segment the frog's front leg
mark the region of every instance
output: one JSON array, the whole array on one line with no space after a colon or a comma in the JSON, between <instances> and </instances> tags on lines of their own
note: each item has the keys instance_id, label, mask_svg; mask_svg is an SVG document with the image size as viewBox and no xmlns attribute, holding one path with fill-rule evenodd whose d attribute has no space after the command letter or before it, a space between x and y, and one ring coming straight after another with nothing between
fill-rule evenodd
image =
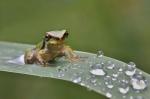
<instances>
[{"instance_id":1,"label":"frog's front leg","mask_svg":"<svg viewBox=\"0 0 150 99\"><path fill-rule=\"evenodd\" d=\"M25 53L24 58L25 64L33 64L35 61L36 60L35 55L35 50L31 49L33 50L27 50Z\"/></svg>"},{"instance_id":2,"label":"frog's front leg","mask_svg":"<svg viewBox=\"0 0 150 99\"><path fill-rule=\"evenodd\" d=\"M37 62L36 63L41 65L45 67L49 65L47 57L45 53L45 52L44 48L43 50L41 50L37 53L36 58L37 58Z\"/></svg>"},{"instance_id":3,"label":"frog's front leg","mask_svg":"<svg viewBox=\"0 0 150 99\"><path fill-rule=\"evenodd\" d=\"M69 61L77 61L79 59L78 55L75 54L72 49L68 46L64 46L63 50L62 51L62 52L67 59L69 59Z\"/></svg>"}]
</instances>

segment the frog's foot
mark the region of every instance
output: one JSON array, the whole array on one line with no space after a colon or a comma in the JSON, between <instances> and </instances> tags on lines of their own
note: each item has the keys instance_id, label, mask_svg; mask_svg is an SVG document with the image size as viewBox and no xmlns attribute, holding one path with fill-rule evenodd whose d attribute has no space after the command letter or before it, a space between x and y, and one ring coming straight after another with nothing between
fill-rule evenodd
<instances>
[{"instance_id":1,"label":"frog's foot","mask_svg":"<svg viewBox=\"0 0 150 99\"><path fill-rule=\"evenodd\" d=\"M79 56L75 56L75 57L66 58L70 61L68 62L77 62L81 59L80 58Z\"/></svg>"},{"instance_id":2,"label":"frog's foot","mask_svg":"<svg viewBox=\"0 0 150 99\"><path fill-rule=\"evenodd\" d=\"M50 66L48 65L50 64L46 62L41 66L46 67Z\"/></svg>"},{"instance_id":3,"label":"frog's foot","mask_svg":"<svg viewBox=\"0 0 150 99\"><path fill-rule=\"evenodd\" d=\"M40 57L38 60L37 58L36 64L41 65L45 67L47 66L46 62L42 59Z\"/></svg>"}]
</instances>

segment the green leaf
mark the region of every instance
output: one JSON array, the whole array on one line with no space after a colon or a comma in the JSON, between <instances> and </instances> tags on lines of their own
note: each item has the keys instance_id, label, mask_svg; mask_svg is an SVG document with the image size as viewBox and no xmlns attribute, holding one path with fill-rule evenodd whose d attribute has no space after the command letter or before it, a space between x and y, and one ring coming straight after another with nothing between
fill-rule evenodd
<instances>
[{"instance_id":1,"label":"green leaf","mask_svg":"<svg viewBox=\"0 0 150 99\"><path fill-rule=\"evenodd\" d=\"M108 98L110 94L112 95L111 99L123 99L121 98L130 99L148 99L150 96L150 88L149 90L150 84L147 82L150 82L150 78L149 74L146 73L138 69L137 69L136 73L142 73L142 74L146 79L147 88L141 91L135 91L132 87L130 82L132 77L130 75L130 77L125 74L125 70L129 67L126 63L119 61L115 59L104 56L98 58L96 54L89 53L78 51L76 51L76 55L77 54L81 57L79 61L75 62L69 62L63 57L59 59L56 60L56 62L50 64L52 65L48 67L43 67L39 65L22 65L10 63L8 61L16 58L23 54L26 49L33 48L33 45L21 44L4 42L0 42L0 71L3 71L17 73L31 75L43 77L54 78L72 82L78 84L96 92L103 95L109 95L107 96ZM123 94L119 92L118 87L119 89L122 80L124 80L128 81L129 88L129 92L127 94ZM105 75L102 74L104 73L99 71L97 72L94 71L94 73L98 73L98 75L93 75L91 71L92 69L96 67L90 67L96 64L100 64L102 67L104 71ZM109 86L109 89L107 85L107 83L111 83L109 82L110 80L113 86ZM114 68L108 68L108 66L114 64ZM110 76L111 80L106 78L109 78ZM142 97L144 98L139 98Z\"/></svg>"}]
</instances>

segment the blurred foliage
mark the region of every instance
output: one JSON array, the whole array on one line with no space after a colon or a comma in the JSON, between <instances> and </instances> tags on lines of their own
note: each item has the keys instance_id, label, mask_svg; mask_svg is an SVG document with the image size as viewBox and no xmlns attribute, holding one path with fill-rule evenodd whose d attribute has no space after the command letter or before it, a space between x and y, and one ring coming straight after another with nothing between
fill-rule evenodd
<instances>
[{"instance_id":1,"label":"blurred foliage","mask_svg":"<svg viewBox=\"0 0 150 99\"><path fill-rule=\"evenodd\" d=\"M52 30L61 29L66 29L71 33L67 41L73 49L91 52L95 52L100 49L104 51L106 56L108 56L127 62L132 61L136 63L138 67L147 72L150 73L150 66L149 68L150 63L149 58L150 60L150 45L149 47L150 39L150 6L149 8L150 0L128 0L124 1L120 0L0 0L0 40L5 41L11 41L15 42L36 44L38 42L42 39L44 32Z\"/></svg>"},{"instance_id":2,"label":"blurred foliage","mask_svg":"<svg viewBox=\"0 0 150 99\"><path fill-rule=\"evenodd\" d=\"M105 97L98 94L92 91L87 91L87 89L83 87L81 87L72 83L64 81L54 79L31 76L17 74L2 72L0 72L0 79L1 77L0 84L0 99L106 99Z\"/></svg>"}]
</instances>

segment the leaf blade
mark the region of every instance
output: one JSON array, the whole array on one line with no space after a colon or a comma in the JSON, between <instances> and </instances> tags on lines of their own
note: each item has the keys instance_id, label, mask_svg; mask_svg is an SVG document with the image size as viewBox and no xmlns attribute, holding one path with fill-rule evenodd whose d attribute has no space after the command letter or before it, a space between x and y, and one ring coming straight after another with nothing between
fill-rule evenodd
<instances>
[{"instance_id":1,"label":"leaf blade","mask_svg":"<svg viewBox=\"0 0 150 99\"><path fill-rule=\"evenodd\" d=\"M94 90L96 92L101 94L106 95L107 92L109 92L113 95L112 98L113 99L119 99L123 97L124 96L126 96L127 99L132 96L136 96L138 95L144 97L144 99L146 99L149 97L150 89L149 91L150 84L148 84L148 89L143 92L138 94L131 90L130 91L127 95L123 95L119 93L117 87L112 89L111 90L102 86L105 86L104 78L103 77L89 78L92 77L90 72L88 71L91 69L90 65L95 63L98 61L95 54L78 51L75 52L80 56L81 56L84 61L82 61L75 63L70 63L62 58L52 65L56 65L52 67L43 67L35 65L21 65L11 64L7 62L7 61L16 57L24 53L25 50L33 47L33 45L21 44L4 42L0 42L0 71L3 71L17 73L30 75L44 77L59 79L72 82L75 78L73 77L80 76L82 79L77 84L84 86L90 89L90 90ZM119 61L115 59L104 56L103 57L101 61L105 63L106 62L110 61L120 68L124 68L123 66L127 65L126 63ZM141 71L146 78L147 78L148 82L150 82L150 75L142 71L138 69L138 71ZM107 70L107 74L111 75L115 72L110 71L112 70ZM96 79L97 85L95 85L91 82ZM99 82L99 86L98 84Z\"/></svg>"}]
</instances>

